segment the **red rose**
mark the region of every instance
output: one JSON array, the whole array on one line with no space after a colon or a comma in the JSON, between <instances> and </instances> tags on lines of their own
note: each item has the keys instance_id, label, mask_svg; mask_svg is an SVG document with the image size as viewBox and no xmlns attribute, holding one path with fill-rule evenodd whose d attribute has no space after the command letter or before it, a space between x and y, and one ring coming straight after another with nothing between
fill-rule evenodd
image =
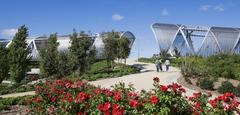
<instances>
[{"instance_id":1,"label":"red rose","mask_svg":"<svg viewBox=\"0 0 240 115\"><path fill-rule=\"evenodd\" d=\"M160 85L160 91L163 91L164 92L168 90L168 87L163 85Z\"/></svg>"},{"instance_id":2,"label":"red rose","mask_svg":"<svg viewBox=\"0 0 240 115\"><path fill-rule=\"evenodd\" d=\"M83 92L81 92L77 94L77 101L83 102L87 97L87 95Z\"/></svg>"},{"instance_id":3,"label":"red rose","mask_svg":"<svg viewBox=\"0 0 240 115\"><path fill-rule=\"evenodd\" d=\"M202 104L198 101L194 106L195 110L198 110L200 108L200 104Z\"/></svg>"},{"instance_id":4,"label":"red rose","mask_svg":"<svg viewBox=\"0 0 240 115\"><path fill-rule=\"evenodd\" d=\"M33 101L36 103L38 102L38 97L35 97Z\"/></svg>"},{"instance_id":5,"label":"red rose","mask_svg":"<svg viewBox=\"0 0 240 115\"><path fill-rule=\"evenodd\" d=\"M115 92L114 95L114 100L117 101L121 98L121 94L119 92Z\"/></svg>"},{"instance_id":6,"label":"red rose","mask_svg":"<svg viewBox=\"0 0 240 115\"><path fill-rule=\"evenodd\" d=\"M105 102L103 107L103 111L107 111L111 106L112 105L108 102Z\"/></svg>"},{"instance_id":7,"label":"red rose","mask_svg":"<svg viewBox=\"0 0 240 115\"><path fill-rule=\"evenodd\" d=\"M52 97L51 100L53 102L55 102L56 101L56 97Z\"/></svg>"},{"instance_id":8,"label":"red rose","mask_svg":"<svg viewBox=\"0 0 240 115\"><path fill-rule=\"evenodd\" d=\"M112 115L123 115L124 114L124 110L122 109L115 109L117 110L112 110Z\"/></svg>"},{"instance_id":9,"label":"red rose","mask_svg":"<svg viewBox=\"0 0 240 115\"><path fill-rule=\"evenodd\" d=\"M135 108L136 106L137 108L138 102L139 101L131 99L129 102L129 104L130 106Z\"/></svg>"},{"instance_id":10,"label":"red rose","mask_svg":"<svg viewBox=\"0 0 240 115\"><path fill-rule=\"evenodd\" d=\"M129 97L133 97L137 96L137 94L133 92L128 92L127 96Z\"/></svg>"},{"instance_id":11,"label":"red rose","mask_svg":"<svg viewBox=\"0 0 240 115\"><path fill-rule=\"evenodd\" d=\"M154 105L158 103L158 101L159 101L157 96L151 96L150 101L153 105L154 103Z\"/></svg>"},{"instance_id":12,"label":"red rose","mask_svg":"<svg viewBox=\"0 0 240 115\"><path fill-rule=\"evenodd\" d=\"M102 89L99 88L95 89L95 93L98 94L102 93L101 92L101 90Z\"/></svg>"},{"instance_id":13,"label":"red rose","mask_svg":"<svg viewBox=\"0 0 240 115\"><path fill-rule=\"evenodd\" d=\"M212 107L215 108L217 107L217 105L215 101L213 100L209 100L209 105L210 103Z\"/></svg>"}]
</instances>

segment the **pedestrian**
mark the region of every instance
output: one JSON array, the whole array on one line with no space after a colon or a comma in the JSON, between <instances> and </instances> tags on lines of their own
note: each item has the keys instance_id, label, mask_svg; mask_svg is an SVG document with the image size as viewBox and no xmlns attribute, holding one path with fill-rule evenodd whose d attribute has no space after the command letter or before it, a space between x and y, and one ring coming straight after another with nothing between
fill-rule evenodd
<instances>
[{"instance_id":1,"label":"pedestrian","mask_svg":"<svg viewBox=\"0 0 240 115\"><path fill-rule=\"evenodd\" d=\"M155 62L155 64L157 72L159 72L159 62L158 58Z\"/></svg>"},{"instance_id":2,"label":"pedestrian","mask_svg":"<svg viewBox=\"0 0 240 115\"><path fill-rule=\"evenodd\" d=\"M165 61L166 69L167 72L169 70L170 62L168 59Z\"/></svg>"}]
</instances>

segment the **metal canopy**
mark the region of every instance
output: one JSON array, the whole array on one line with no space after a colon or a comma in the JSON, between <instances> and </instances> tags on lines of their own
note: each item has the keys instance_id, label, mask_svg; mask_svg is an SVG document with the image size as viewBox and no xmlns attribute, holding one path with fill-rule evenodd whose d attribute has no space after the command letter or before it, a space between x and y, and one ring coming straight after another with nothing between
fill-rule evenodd
<instances>
[{"instance_id":1,"label":"metal canopy","mask_svg":"<svg viewBox=\"0 0 240 115\"><path fill-rule=\"evenodd\" d=\"M240 49L240 30L239 28L217 27L211 27L193 26L189 26L178 24L169 24L159 23L155 23L151 25L151 28L153 32L159 47L160 51L166 50L171 54L173 54L173 49L177 47L177 50L181 52L182 56L187 55L196 55L207 56L215 54L220 52L227 53L238 53Z\"/></svg>"}]
</instances>

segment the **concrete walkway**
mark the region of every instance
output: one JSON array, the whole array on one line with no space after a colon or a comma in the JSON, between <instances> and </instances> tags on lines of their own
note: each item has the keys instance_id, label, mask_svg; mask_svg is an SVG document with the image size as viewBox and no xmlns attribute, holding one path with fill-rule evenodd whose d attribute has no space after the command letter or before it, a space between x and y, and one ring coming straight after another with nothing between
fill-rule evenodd
<instances>
[{"instance_id":1,"label":"concrete walkway","mask_svg":"<svg viewBox=\"0 0 240 115\"><path fill-rule=\"evenodd\" d=\"M141 91L143 89L147 91L148 91L153 88L153 79L154 77L158 77L160 80L160 84L165 85L167 85L173 83L177 83L177 79L181 76L180 71L179 69L172 67L170 67L169 71L166 72L165 70L165 66L163 66L163 72L156 72L156 69L154 64L138 62L132 59L128 59L127 62L127 64L142 67L141 73L134 74L128 75L122 77L105 79L95 81L91 82L90 83L96 86L100 86L106 88L111 88L111 86L115 84L120 82L124 82L126 85L131 84L133 84L133 86L137 91ZM192 95L195 91L186 87L184 87L186 90L186 94L184 95L188 96Z\"/></svg>"},{"instance_id":2,"label":"concrete walkway","mask_svg":"<svg viewBox=\"0 0 240 115\"><path fill-rule=\"evenodd\" d=\"M160 83L164 85L166 85L170 84L174 82L177 83L177 79L181 76L180 71L179 69L172 67L171 66L168 72L164 71L165 72L156 72L155 66L154 64L144 63L138 62L133 59L128 59L127 62L128 65L133 65L142 68L141 73L133 74L120 77L116 78L111 78L94 81L90 82L90 84L92 84L96 86L100 86L106 88L111 88L111 86L115 84L120 82L124 82L126 85L131 84L133 84L133 86L137 91L141 91L143 89L148 91L153 88L153 79L154 77L158 77L160 79ZM29 95L33 95L36 93L33 91L29 92L17 93L13 94L1 95L0 97L6 98L9 97L15 97ZM192 95L195 91L186 87L184 87L186 90L186 94L184 95L188 96ZM164 70L165 70L164 66L163 69Z\"/></svg>"}]
</instances>

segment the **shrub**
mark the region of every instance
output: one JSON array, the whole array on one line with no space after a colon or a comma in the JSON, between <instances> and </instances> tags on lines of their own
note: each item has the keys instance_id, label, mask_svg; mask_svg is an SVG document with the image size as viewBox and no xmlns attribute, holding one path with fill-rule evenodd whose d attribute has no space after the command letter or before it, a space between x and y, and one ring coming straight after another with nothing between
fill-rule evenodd
<instances>
[{"instance_id":1,"label":"shrub","mask_svg":"<svg viewBox=\"0 0 240 115\"><path fill-rule=\"evenodd\" d=\"M227 93L212 100L207 101L210 96L199 93L195 93L191 96L186 98L182 95L185 91L182 86L176 83L173 83L169 85L160 85L159 78L154 78L154 88L151 92L147 92L136 93L132 86L127 86L123 83L117 84L110 89L101 88L90 85L87 83L82 81L78 81L72 82L64 80L55 80L54 82L50 82L40 83L36 85L36 94L32 100L29 105L30 114L36 114L40 113L45 114L110 114L114 115L133 114L199 114L232 114L236 111L239 115L239 102L232 93Z\"/></svg>"},{"instance_id":2,"label":"shrub","mask_svg":"<svg viewBox=\"0 0 240 115\"><path fill-rule=\"evenodd\" d=\"M33 96L22 96L24 97L20 97L6 98L0 98L0 111L3 110L7 109L9 106L14 105L26 105L26 103L27 105L26 100L31 100Z\"/></svg>"},{"instance_id":3,"label":"shrub","mask_svg":"<svg viewBox=\"0 0 240 115\"><path fill-rule=\"evenodd\" d=\"M234 95L239 96L240 96L240 82L236 88L235 87L233 91Z\"/></svg>"},{"instance_id":4,"label":"shrub","mask_svg":"<svg viewBox=\"0 0 240 115\"><path fill-rule=\"evenodd\" d=\"M199 82L198 80L200 88L203 89L209 90L213 90L214 85L213 82L214 84L213 80L209 80L211 79L204 77L206 78L200 79L199 78Z\"/></svg>"},{"instance_id":5,"label":"shrub","mask_svg":"<svg viewBox=\"0 0 240 115\"><path fill-rule=\"evenodd\" d=\"M234 87L232 83L228 81L224 81L224 83L223 81L221 85L218 89L219 94L220 93L233 92Z\"/></svg>"}]
</instances>

